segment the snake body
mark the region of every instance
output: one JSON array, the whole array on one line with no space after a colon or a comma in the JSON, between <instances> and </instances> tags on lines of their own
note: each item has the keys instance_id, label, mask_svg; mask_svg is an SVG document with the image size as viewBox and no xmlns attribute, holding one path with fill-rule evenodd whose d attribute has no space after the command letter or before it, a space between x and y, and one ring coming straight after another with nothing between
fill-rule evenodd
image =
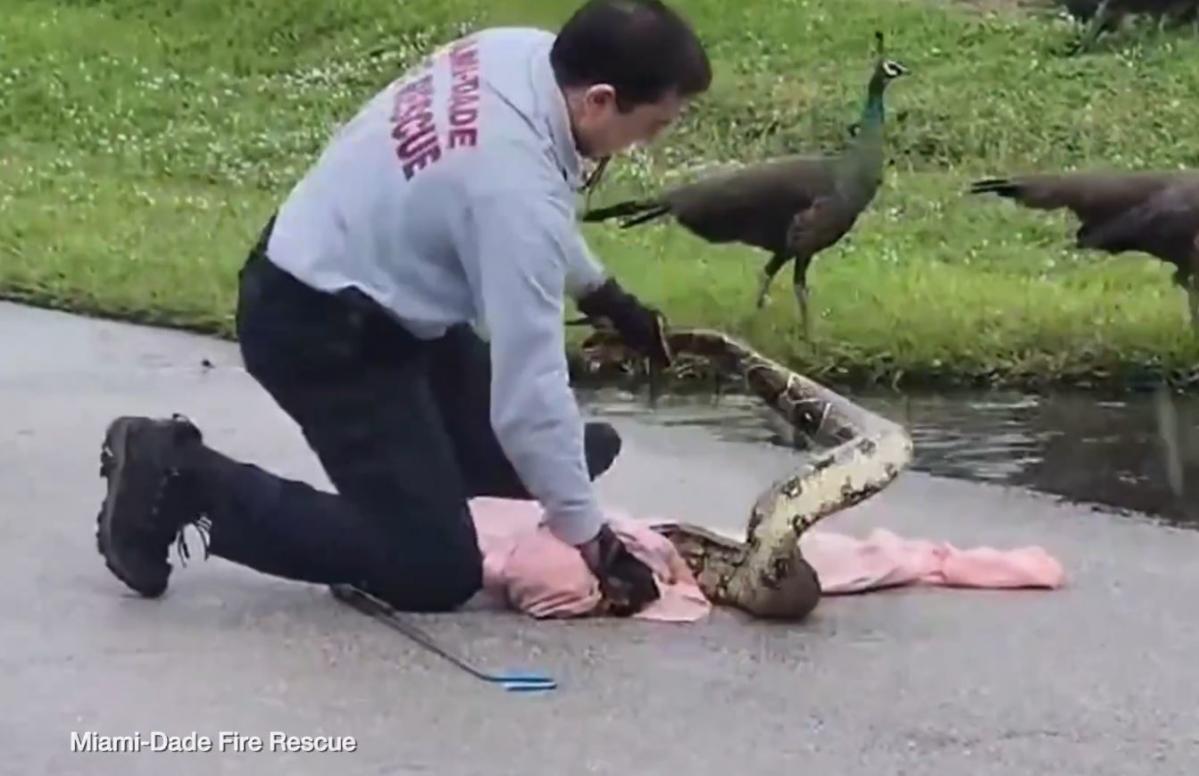
<instances>
[{"instance_id":1,"label":"snake body","mask_svg":"<svg viewBox=\"0 0 1199 776\"><path fill-rule=\"evenodd\" d=\"M666 337L676 356L704 359L721 374L741 378L749 391L797 432L810 439L828 440L818 451L809 455L799 470L770 484L751 507L743 541L687 522L656 523L653 527L675 543L706 596L715 604L733 607L760 618L802 620L816 605L820 592L816 573L804 559L798 543L803 532L828 515L859 503L887 487L911 462L913 444L905 429L761 354L742 341L713 329L672 330ZM583 342L583 355L591 366L628 360L628 352L612 332L600 329Z\"/></svg>"}]
</instances>

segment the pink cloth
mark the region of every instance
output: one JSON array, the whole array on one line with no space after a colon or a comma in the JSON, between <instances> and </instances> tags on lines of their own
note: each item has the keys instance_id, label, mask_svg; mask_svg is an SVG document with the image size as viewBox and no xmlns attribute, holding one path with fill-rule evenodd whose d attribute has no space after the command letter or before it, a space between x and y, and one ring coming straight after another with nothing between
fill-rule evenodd
<instances>
[{"instance_id":1,"label":"pink cloth","mask_svg":"<svg viewBox=\"0 0 1199 776\"><path fill-rule=\"evenodd\" d=\"M484 560L484 588L509 606L538 618L583 616L592 612L601 599L598 582L576 550L553 536L540 524L542 512L535 502L478 497L470 502ZM663 621L696 621L706 616L711 607L686 564L671 542L644 523L608 509L608 522L633 555L653 569L662 597L633 616L645 619Z\"/></svg>"},{"instance_id":2,"label":"pink cloth","mask_svg":"<svg viewBox=\"0 0 1199 776\"><path fill-rule=\"evenodd\" d=\"M984 546L960 549L949 543L905 538L885 529L877 528L863 539L826 531L810 530L800 537L800 546L805 558L817 573L823 595L857 593L905 585L930 585L977 588L1059 588L1065 583L1065 576L1061 564L1040 546L1028 546L1005 550Z\"/></svg>"},{"instance_id":3,"label":"pink cloth","mask_svg":"<svg viewBox=\"0 0 1199 776\"><path fill-rule=\"evenodd\" d=\"M816 572L824 594L858 593L904 585L931 585L984 588L1058 588L1066 580L1061 565L1043 549L1034 545L1004 551L984 546L961 550L950 544L901 537L884 529L877 529L864 539L826 531L810 530L799 539L805 557ZM484 559L484 589L509 607L538 618L587 616L601 600L598 583L576 550L552 536L541 523L542 512L535 502L479 497L470 503ZM704 618L712 609L672 542L651 529L652 521L639 520L609 507L608 521L633 554L655 571L662 597L634 616L648 620L690 622Z\"/></svg>"}]
</instances>

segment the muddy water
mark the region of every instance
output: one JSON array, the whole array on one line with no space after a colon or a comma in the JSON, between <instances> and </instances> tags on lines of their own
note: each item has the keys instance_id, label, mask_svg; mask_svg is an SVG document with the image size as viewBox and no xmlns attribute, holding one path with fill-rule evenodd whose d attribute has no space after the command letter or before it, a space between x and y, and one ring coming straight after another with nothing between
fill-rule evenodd
<instances>
[{"instance_id":1,"label":"muddy water","mask_svg":"<svg viewBox=\"0 0 1199 776\"><path fill-rule=\"evenodd\" d=\"M856 397L862 404L906 426L916 442L913 469L948 477L1020 486L1105 510L1133 512L1155 517L1171 524L1199 529L1199 399L1147 395L1108 400L1090 395L1037 396L1003 393L944 396L869 395ZM657 397L609 388L582 392L581 398L592 414L632 416L646 423L669 426L701 426L721 438L794 447L804 444L750 397L733 395Z\"/></svg>"}]
</instances>

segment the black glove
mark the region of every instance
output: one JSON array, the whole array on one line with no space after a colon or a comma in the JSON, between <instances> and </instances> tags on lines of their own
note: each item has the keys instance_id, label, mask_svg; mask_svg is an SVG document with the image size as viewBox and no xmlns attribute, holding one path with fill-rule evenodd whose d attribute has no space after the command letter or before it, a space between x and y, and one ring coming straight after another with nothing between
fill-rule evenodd
<instances>
[{"instance_id":1,"label":"black glove","mask_svg":"<svg viewBox=\"0 0 1199 776\"><path fill-rule=\"evenodd\" d=\"M582 548L582 554L589 567L598 579L607 611L618 616L629 616L639 611L652 602L660 598L660 592L654 579L652 570L629 552L609 526L604 524L596 538Z\"/></svg>"},{"instance_id":2,"label":"black glove","mask_svg":"<svg viewBox=\"0 0 1199 776\"><path fill-rule=\"evenodd\" d=\"M607 318L625 343L661 367L669 366L672 361L672 354L666 338L666 319L658 310L645 306L632 294L625 291L614 278L609 278L600 286L577 300L577 308L589 318Z\"/></svg>"}]
</instances>

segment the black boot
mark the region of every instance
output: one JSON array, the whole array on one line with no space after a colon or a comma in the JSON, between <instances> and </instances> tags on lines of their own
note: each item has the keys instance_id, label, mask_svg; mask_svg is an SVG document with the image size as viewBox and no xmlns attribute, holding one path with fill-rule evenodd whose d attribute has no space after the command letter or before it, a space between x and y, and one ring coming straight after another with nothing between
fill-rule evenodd
<instances>
[{"instance_id":1,"label":"black boot","mask_svg":"<svg viewBox=\"0 0 1199 776\"><path fill-rule=\"evenodd\" d=\"M154 419L142 417L119 417L108 426L101 455L101 476L107 479L107 493L97 521L97 546L110 571L131 588L146 597L157 597L165 591L172 567L167 559L171 542L179 541L181 557L187 555L182 535L184 526L195 523L202 531L208 527L196 482L195 467L198 452L203 449L201 432L186 418L176 415L169 419Z\"/></svg>"}]
</instances>

